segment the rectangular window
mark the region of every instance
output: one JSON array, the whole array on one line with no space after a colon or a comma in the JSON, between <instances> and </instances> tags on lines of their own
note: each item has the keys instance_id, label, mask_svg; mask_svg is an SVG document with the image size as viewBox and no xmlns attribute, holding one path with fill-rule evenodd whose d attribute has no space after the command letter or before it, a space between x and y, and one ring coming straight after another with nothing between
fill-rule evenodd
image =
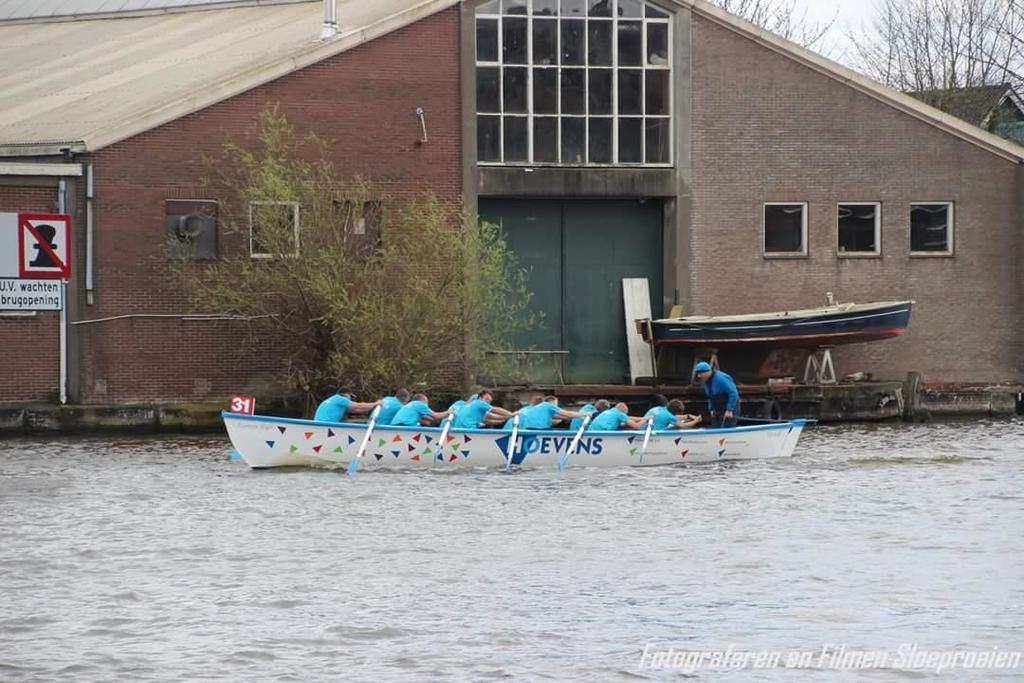
<instances>
[{"instance_id":1,"label":"rectangular window","mask_svg":"<svg viewBox=\"0 0 1024 683\"><path fill-rule=\"evenodd\" d=\"M201 260L215 260L218 256L218 202L214 200L199 200L169 199L165 202L164 233L166 250L171 257Z\"/></svg>"},{"instance_id":2,"label":"rectangular window","mask_svg":"<svg viewBox=\"0 0 1024 683\"><path fill-rule=\"evenodd\" d=\"M954 211L952 202L922 202L911 204L910 217L911 253L919 255L951 255L953 251L953 239Z\"/></svg>"},{"instance_id":3,"label":"rectangular window","mask_svg":"<svg viewBox=\"0 0 1024 683\"><path fill-rule=\"evenodd\" d=\"M672 22L669 14L643 0L480 0L476 3L476 112L478 116L478 164L602 165L672 165L673 150Z\"/></svg>"},{"instance_id":4,"label":"rectangular window","mask_svg":"<svg viewBox=\"0 0 1024 683\"><path fill-rule=\"evenodd\" d=\"M250 236L250 254L252 258L272 258L286 256L298 257L299 233L299 204L294 202L280 202L254 201L249 204Z\"/></svg>"},{"instance_id":5,"label":"rectangular window","mask_svg":"<svg viewBox=\"0 0 1024 683\"><path fill-rule=\"evenodd\" d=\"M861 203L838 203L837 216L838 244L839 255L879 255L881 238L880 203L863 202Z\"/></svg>"},{"instance_id":6,"label":"rectangular window","mask_svg":"<svg viewBox=\"0 0 1024 683\"><path fill-rule=\"evenodd\" d=\"M764 255L769 256L807 256L807 203L764 203L763 220Z\"/></svg>"}]
</instances>

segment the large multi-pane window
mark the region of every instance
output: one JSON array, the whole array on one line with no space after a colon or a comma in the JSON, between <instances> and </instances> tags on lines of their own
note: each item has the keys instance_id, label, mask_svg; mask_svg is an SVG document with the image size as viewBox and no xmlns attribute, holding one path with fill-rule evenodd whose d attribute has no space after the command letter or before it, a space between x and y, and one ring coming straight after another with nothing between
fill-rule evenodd
<instances>
[{"instance_id":1,"label":"large multi-pane window","mask_svg":"<svg viewBox=\"0 0 1024 683\"><path fill-rule=\"evenodd\" d=\"M666 12L641 0L492 0L476 8L477 110L478 160L484 164L589 165L667 165L671 163L672 117L671 38L670 17Z\"/></svg>"}]
</instances>

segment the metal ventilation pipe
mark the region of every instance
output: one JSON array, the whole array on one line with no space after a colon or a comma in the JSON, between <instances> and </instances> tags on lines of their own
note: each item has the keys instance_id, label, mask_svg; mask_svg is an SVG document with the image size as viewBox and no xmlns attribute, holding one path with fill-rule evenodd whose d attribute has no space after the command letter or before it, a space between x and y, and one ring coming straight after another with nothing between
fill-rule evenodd
<instances>
[{"instance_id":1,"label":"metal ventilation pipe","mask_svg":"<svg viewBox=\"0 0 1024 683\"><path fill-rule=\"evenodd\" d=\"M336 0L323 0L323 8L324 14L322 30L320 40L326 40L331 38L337 34L336 5Z\"/></svg>"}]
</instances>

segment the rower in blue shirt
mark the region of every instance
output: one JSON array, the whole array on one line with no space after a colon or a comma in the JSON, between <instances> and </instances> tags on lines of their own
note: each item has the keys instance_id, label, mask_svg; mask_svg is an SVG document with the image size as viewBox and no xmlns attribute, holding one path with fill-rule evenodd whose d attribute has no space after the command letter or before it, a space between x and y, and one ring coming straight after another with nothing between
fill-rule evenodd
<instances>
[{"instance_id":1,"label":"rower in blue shirt","mask_svg":"<svg viewBox=\"0 0 1024 683\"><path fill-rule=\"evenodd\" d=\"M610 408L609 402L605 399L601 399L592 404L588 403L581 407L579 412L594 417L598 414ZM576 431L582 424L584 417L577 417L572 420L570 424L569 429Z\"/></svg>"},{"instance_id":2,"label":"rower in blue shirt","mask_svg":"<svg viewBox=\"0 0 1024 683\"><path fill-rule=\"evenodd\" d=\"M560 409L557 396L548 395L539 403L520 410L520 428L530 430L551 429L555 420L582 419L587 413ZM512 424L507 421L504 425L506 429L512 429Z\"/></svg>"},{"instance_id":3,"label":"rower in blue shirt","mask_svg":"<svg viewBox=\"0 0 1024 683\"><path fill-rule=\"evenodd\" d=\"M351 390L346 388L339 388L335 394L321 402L316 411L313 420L321 422L341 422L347 414L365 414L374 409L381 402L364 403L352 401L353 395Z\"/></svg>"},{"instance_id":4,"label":"rower in blue shirt","mask_svg":"<svg viewBox=\"0 0 1024 683\"><path fill-rule=\"evenodd\" d=\"M452 429L478 429L487 421L499 420L503 421L512 416L512 412L496 406L492 406L493 394L485 389L480 391L476 399L469 402L459 410L452 424Z\"/></svg>"},{"instance_id":5,"label":"rower in blue shirt","mask_svg":"<svg viewBox=\"0 0 1024 683\"><path fill-rule=\"evenodd\" d=\"M388 396L381 399L381 410L378 416L377 425L383 426L393 424L392 420L402 407L409 402L410 394L407 389L402 388L397 390L393 396Z\"/></svg>"},{"instance_id":6,"label":"rower in blue shirt","mask_svg":"<svg viewBox=\"0 0 1024 683\"><path fill-rule=\"evenodd\" d=\"M621 429L630 429L637 430L642 428L644 424L643 419L629 416L626 403L620 402L613 407L599 414L590 424L587 431L613 431Z\"/></svg>"},{"instance_id":7,"label":"rower in blue shirt","mask_svg":"<svg viewBox=\"0 0 1024 683\"><path fill-rule=\"evenodd\" d=\"M719 370L714 370L708 362L700 361L694 368L696 376L701 380L705 393L708 397L708 406L711 416L711 427L735 427L740 414L739 394L735 383L730 375Z\"/></svg>"},{"instance_id":8,"label":"rower in blue shirt","mask_svg":"<svg viewBox=\"0 0 1024 683\"><path fill-rule=\"evenodd\" d=\"M432 425L448 416L450 412L435 412L430 408L427 396L420 393L400 409L391 422L391 426L409 426Z\"/></svg>"},{"instance_id":9,"label":"rower in blue shirt","mask_svg":"<svg viewBox=\"0 0 1024 683\"><path fill-rule=\"evenodd\" d=\"M644 416L644 421L653 420L652 430L657 431L671 429L685 429L697 426L702 420L700 415L685 414L685 408L683 402L679 399L674 399L665 405L658 405L650 409Z\"/></svg>"}]
</instances>

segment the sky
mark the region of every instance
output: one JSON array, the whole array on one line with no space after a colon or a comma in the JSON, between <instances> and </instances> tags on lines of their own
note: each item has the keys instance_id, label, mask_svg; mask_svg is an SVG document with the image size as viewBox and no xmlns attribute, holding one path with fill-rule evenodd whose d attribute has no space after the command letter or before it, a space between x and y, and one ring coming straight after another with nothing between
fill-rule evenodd
<instances>
[{"instance_id":1,"label":"sky","mask_svg":"<svg viewBox=\"0 0 1024 683\"><path fill-rule=\"evenodd\" d=\"M849 32L858 33L871 30L871 23L875 13L875 0L794 0L797 11L806 11L807 21L825 23L835 19L829 35L825 42L826 51L830 57L842 62L848 61L844 58L850 49L848 37Z\"/></svg>"}]
</instances>

